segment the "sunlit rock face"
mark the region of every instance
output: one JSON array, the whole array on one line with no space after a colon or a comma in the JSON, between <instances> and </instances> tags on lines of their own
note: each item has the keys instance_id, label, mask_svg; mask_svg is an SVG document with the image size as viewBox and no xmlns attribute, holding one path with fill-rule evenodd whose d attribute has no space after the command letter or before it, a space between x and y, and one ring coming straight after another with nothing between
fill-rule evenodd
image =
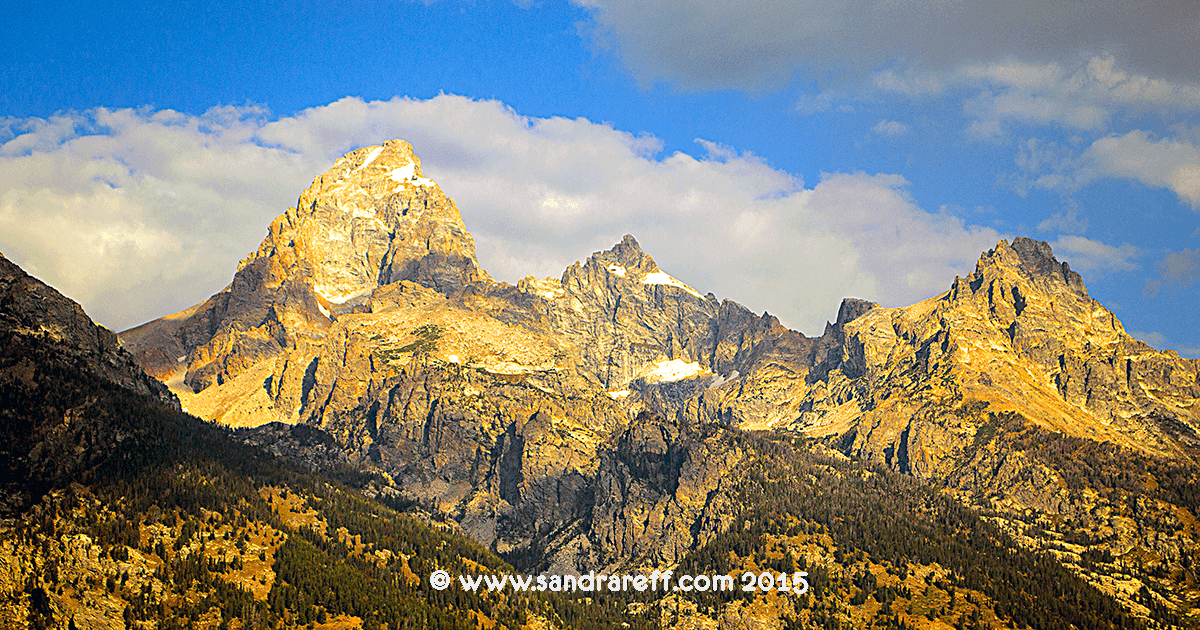
<instances>
[{"instance_id":1,"label":"sunlit rock face","mask_svg":"<svg viewBox=\"0 0 1200 630\"><path fill-rule=\"evenodd\" d=\"M719 424L753 430L783 429L824 441L827 447L970 492L1001 489L1025 507L1056 511L1062 498L1046 494L1048 473L1011 458L967 478L962 471L987 450L971 450L990 413L1013 412L1044 428L1155 454L1179 456L1196 442L1199 363L1155 350L1128 336L1114 315L1089 297L1080 276L1055 260L1047 244L1020 237L982 255L975 272L940 295L900 309L848 297L820 337L807 337L734 302L706 295L662 270L632 236L567 268L559 278L524 278L516 286L493 282L476 262L473 241L452 201L423 172L408 143L393 141L349 153L313 182L294 207L275 219L260 247L240 264L230 287L200 305L121 334L123 342L151 374L170 384L190 412L227 425L256 427L273 421L308 424L332 436L348 463L386 473L392 486L375 489L433 506L456 520L470 535L500 551L526 552L561 571L644 562L668 565L727 525L737 507L731 498L748 453L734 441L704 430Z\"/></svg>"},{"instance_id":2,"label":"sunlit rock face","mask_svg":"<svg viewBox=\"0 0 1200 630\"><path fill-rule=\"evenodd\" d=\"M815 436L841 435L848 453L879 459L899 469L930 477L944 476L961 463L955 458L975 436L979 424L955 411L965 404L985 407L990 412L1014 412L1052 431L1103 442L1107 441L1150 454L1174 456L1196 444L1200 420L1195 403L1200 396L1198 362L1155 350L1128 335L1114 314L1088 295L1081 277L1054 259L1047 243L1018 238L983 254L971 276L956 279L948 292L905 308L868 310L846 325L840 350L817 367L795 427Z\"/></svg>"},{"instance_id":3,"label":"sunlit rock face","mask_svg":"<svg viewBox=\"0 0 1200 630\"><path fill-rule=\"evenodd\" d=\"M355 301L382 285L409 280L444 293L454 293L470 283L487 277L477 265L473 240L463 224L458 209L434 181L423 177L419 160L405 141L391 141L381 146L358 149L339 160L332 169L316 179L300 197L296 211L285 213L272 224L270 235L257 256L277 255L295 263L304 261L312 265L307 271L313 290L328 309Z\"/></svg>"},{"instance_id":4,"label":"sunlit rock face","mask_svg":"<svg viewBox=\"0 0 1200 630\"><path fill-rule=\"evenodd\" d=\"M165 380L175 379L177 390L196 392L233 380L240 374L288 350L323 340L335 315L364 307L377 287L408 280L448 295L459 291L470 282L488 279L476 263L473 239L463 225L458 209L433 181L423 177L419 160L408 143L396 140L377 147L364 147L346 155L302 193L296 205L274 219L262 244L240 263L230 287L201 304L123 333L121 339L150 374Z\"/></svg>"}]
</instances>

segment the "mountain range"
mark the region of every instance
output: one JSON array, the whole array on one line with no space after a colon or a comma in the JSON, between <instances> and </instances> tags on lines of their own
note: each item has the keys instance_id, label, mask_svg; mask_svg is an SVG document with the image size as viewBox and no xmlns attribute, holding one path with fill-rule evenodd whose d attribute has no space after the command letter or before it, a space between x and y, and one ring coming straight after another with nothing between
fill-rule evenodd
<instances>
[{"instance_id":1,"label":"mountain range","mask_svg":"<svg viewBox=\"0 0 1200 630\"><path fill-rule=\"evenodd\" d=\"M95 483L113 441L139 435L136 420L113 411L89 415L87 404L27 403L42 392L28 381L49 368L88 376L169 413L211 421L189 428L317 477L332 475L376 504L386 505L480 546L473 560L530 572L577 573L671 567L723 572L804 566L814 575L815 593L802 603L773 596L622 601L623 622L659 627L1057 627L1196 627L1200 620L1196 568L1200 362L1154 349L1128 335L1115 315L1089 296L1082 279L1044 243L1019 236L982 254L972 274L949 281L946 293L897 309L847 297L819 338L788 329L775 318L699 291L659 268L632 236L567 268L560 277L495 283L477 263L474 242L453 201L424 173L411 145L395 140L344 155L271 224L261 246L240 262L229 287L198 305L113 336L59 295L46 307L38 295L53 291L7 264L2 305L11 347L44 345L6 360L2 373L24 398L6 398L4 413L10 428L5 510L25 518L71 481ZM261 485L259 494L320 503L313 483ZM571 628L583 623L552 602L522 618ZM25 575L22 605L35 609L35 588Z\"/></svg>"}]
</instances>

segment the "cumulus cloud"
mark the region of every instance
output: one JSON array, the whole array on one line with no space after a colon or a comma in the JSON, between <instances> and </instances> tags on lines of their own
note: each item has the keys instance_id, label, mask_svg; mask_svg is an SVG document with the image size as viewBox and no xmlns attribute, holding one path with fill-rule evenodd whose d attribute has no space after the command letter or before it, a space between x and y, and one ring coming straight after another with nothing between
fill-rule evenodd
<instances>
[{"instance_id":1,"label":"cumulus cloud","mask_svg":"<svg viewBox=\"0 0 1200 630\"><path fill-rule=\"evenodd\" d=\"M1146 130L1134 130L1121 135L1110 135L1097 139L1081 151L1053 142L1030 139L1020 145L1015 161L1022 174L1012 182L1019 193L1033 188L1071 193L1091 183L1104 178L1130 179L1149 186L1170 190L1194 209L1200 209L1200 142L1191 137L1190 130L1184 129L1182 134L1160 139Z\"/></svg>"},{"instance_id":2,"label":"cumulus cloud","mask_svg":"<svg viewBox=\"0 0 1200 630\"><path fill-rule=\"evenodd\" d=\"M1130 271L1139 268L1134 260L1144 253L1138 248L1129 244L1114 246L1079 236L1070 235L1061 237L1051 244L1057 258L1068 261L1075 270L1081 272Z\"/></svg>"},{"instance_id":3,"label":"cumulus cloud","mask_svg":"<svg viewBox=\"0 0 1200 630\"><path fill-rule=\"evenodd\" d=\"M1002 3L974 0L917 3L876 0L747 0L739 3L720 0L572 0L594 13L598 42L613 49L642 84L665 81L687 89L765 89L799 70L863 70L901 59L915 67L944 72L957 67L965 60L994 60L1015 57L1033 63L1068 62L1077 58L1081 51L1113 50L1144 74L1195 83L1200 72L1187 53L1200 48L1200 6L1190 0L1170 0L1152 3L1119 0L1089 5L1085 11L1069 0L1018 0Z\"/></svg>"},{"instance_id":4,"label":"cumulus cloud","mask_svg":"<svg viewBox=\"0 0 1200 630\"><path fill-rule=\"evenodd\" d=\"M1102 138L1093 143L1082 155L1077 176L1082 183L1106 176L1133 179L1151 186L1169 189L1194 208L1200 207L1200 145L1185 138L1156 138L1146 130L1134 130L1123 135Z\"/></svg>"},{"instance_id":5,"label":"cumulus cloud","mask_svg":"<svg viewBox=\"0 0 1200 630\"><path fill-rule=\"evenodd\" d=\"M314 171L298 153L259 145L254 136L263 125L262 112L255 108L216 108L199 117L168 111L99 109L45 119L6 119L0 128L0 241L4 254L85 305L92 316L117 328L138 323L218 290L230 280L230 265L248 252L287 197L295 195Z\"/></svg>"},{"instance_id":6,"label":"cumulus cloud","mask_svg":"<svg viewBox=\"0 0 1200 630\"><path fill-rule=\"evenodd\" d=\"M863 297L896 306L941 292L1001 237L992 229L969 225L952 214L922 210L907 193L907 183L899 176L856 173L825 174L814 187L748 153L700 140L700 158L682 153L663 155L661 141L582 119L524 117L498 102L443 95L429 100L365 101L349 98L272 121L256 108L217 108L200 117L155 110L95 110L48 120L7 120L0 160L0 244L6 255L81 302L92 316L118 330L196 303L227 284L240 258L257 246L271 218L286 209L311 180L347 150L399 137L412 142L425 169L456 201L477 242L480 262L496 278L513 282L525 275L558 276L564 267L633 233L665 270L693 286L781 316L790 325L818 334L844 296Z\"/></svg>"}]
</instances>

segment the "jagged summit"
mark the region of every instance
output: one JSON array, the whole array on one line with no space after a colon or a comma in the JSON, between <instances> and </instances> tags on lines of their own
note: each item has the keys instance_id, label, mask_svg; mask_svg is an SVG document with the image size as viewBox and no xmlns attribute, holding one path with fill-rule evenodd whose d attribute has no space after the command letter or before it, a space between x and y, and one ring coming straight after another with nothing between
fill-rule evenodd
<instances>
[{"instance_id":1,"label":"jagged summit","mask_svg":"<svg viewBox=\"0 0 1200 630\"><path fill-rule=\"evenodd\" d=\"M395 140L347 153L300 195L297 205L275 218L259 248L241 261L230 287L197 306L122 333L122 340L149 373L169 383L194 413L233 424L259 424L272 420L299 421L307 415L306 397L331 358L319 358L331 339L354 329L377 331L364 348L388 346L425 323L442 335L435 358L513 374L558 369L558 387L624 387L638 377L652 378L665 366L687 365L670 373L701 374L696 335L703 335L718 303L661 270L629 234L615 246L567 269L560 278L525 278L515 287L494 283L477 263L474 244L453 201L424 172L409 143ZM597 329L598 321L614 323ZM690 322L681 336L681 322Z\"/></svg>"},{"instance_id":2,"label":"jagged summit","mask_svg":"<svg viewBox=\"0 0 1200 630\"><path fill-rule=\"evenodd\" d=\"M969 278L974 285L999 275L1016 273L1022 276L1040 290L1047 291L1058 291L1067 290L1084 298L1090 299L1080 275L1071 270L1068 263L1058 261L1054 256L1050 245L1044 241L1039 241L1026 237L1015 237L1011 245L1005 240L999 241L996 247L981 256L975 271Z\"/></svg>"},{"instance_id":3,"label":"jagged summit","mask_svg":"<svg viewBox=\"0 0 1200 630\"><path fill-rule=\"evenodd\" d=\"M1059 277L1069 286L1085 292L1081 276L1071 270L1067 261L1059 263L1053 255L1050 245L1044 241L1038 241L1025 237L1016 237L1010 247L1019 255L1022 264L1022 268L1033 274L1052 277Z\"/></svg>"},{"instance_id":4,"label":"jagged summit","mask_svg":"<svg viewBox=\"0 0 1200 630\"><path fill-rule=\"evenodd\" d=\"M1138 377L1160 387L1156 371L1171 363L1175 381L1195 377L1195 362L1179 362L1129 337L1115 316L1088 295L1080 276L1055 258L1049 244L1020 236L982 254L974 271L942 295L902 309L884 309L869 301L847 298L823 336L811 339L691 287L662 271L632 236L567 268L560 278L525 278L515 287L492 283L475 259L473 242L454 203L424 174L410 144L397 140L347 153L300 196L297 206L277 217L259 249L242 262L230 288L195 308L122 334L150 372L197 392L239 379L244 385L225 387L237 400L256 399L244 412L249 423L283 415L297 421L320 410L305 411L312 379L333 378L332 357L319 359L333 335L354 347L353 330L375 330L360 350L395 342L400 349L427 342L405 337L422 322L435 322L446 334L436 355L440 360L515 374L553 373L558 389L582 392L600 389L636 408L644 402L667 414L683 413L687 406L677 395L656 401L655 383L685 381L702 401L686 414L752 426L792 425L817 434L840 431L881 414L905 417L931 384L954 381L953 397L980 396L999 408L1031 410L1045 426L1131 444L1140 438L1150 450L1172 451L1175 438L1138 419L1154 414L1191 419L1195 383L1149 395ZM383 369L373 363L361 369L374 373Z\"/></svg>"},{"instance_id":5,"label":"jagged summit","mask_svg":"<svg viewBox=\"0 0 1200 630\"><path fill-rule=\"evenodd\" d=\"M620 243L615 244L610 250L594 253L590 260L621 267L627 270L636 270L645 273L660 271L652 257L645 253L632 235L626 234Z\"/></svg>"},{"instance_id":6,"label":"jagged summit","mask_svg":"<svg viewBox=\"0 0 1200 630\"><path fill-rule=\"evenodd\" d=\"M288 349L321 340L335 315L365 308L374 289L407 280L450 296L472 283L491 280L476 261L474 244L454 203L434 181L423 177L420 162L408 143L397 139L377 146L360 148L339 159L330 170L316 178L294 206L273 220L261 245L238 265L237 273L228 288L199 305L122 333L122 339L150 374L196 391L234 379L241 373Z\"/></svg>"},{"instance_id":7,"label":"jagged summit","mask_svg":"<svg viewBox=\"0 0 1200 630\"><path fill-rule=\"evenodd\" d=\"M592 298L585 297L589 286L606 286L610 289L608 297L614 297L619 294L629 294L636 299L642 298L646 288L663 287L664 292L676 289L696 298L707 299L701 293L679 280L662 271L652 257L645 253L632 235L626 234L621 241L608 250L595 252L582 264L577 262L566 269L561 277L540 279L530 276L523 278L518 284L519 290L553 301L565 297L570 293L579 295L585 302Z\"/></svg>"},{"instance_id":8,"label":"jagged summit","mask_svg":"<svg viewBox=\"0 0 1200 630\"><path fill-rule=\"evenodd\" d=\"M1114 314L1089 295L1080 275L1072 271L1067 263L1056 260L1048 243L1018 236L1011 246L1002 239L994 249L982 254L974 272L965 279L956 278L947 298L961 311L986 314L992 322L1007 333L1010 343L1018 343L1021 337L1049 335L1049 340L1035 344L1038 348L1070 346L1078 341L1097 348L1108 347L1131 340ZM1031 350L1039 361L1051 361L1042 350Z\"/></svg>"},{"instance_id":9,"label":"jagged summit","mask_svg":"<svg viewBox=\"0 0 1200 630\"><path fill-rule=\"evenodd\" d=\"M628 234L623 237L622 241L609 250L594 253L585 264L582 270L574 266L564 271L563 282L567 283L572 278L578 279L582 275L586 276L590 273L608 275L631 283L651 286L660 285L680 289L694 297L704 299L702 295L696 290L662 271L652 257L644 252L633 236Z\"/></svg>"},{"instance_id":10,"label":"jagged summit","mask_svg":"<svg viewBox=\"0 0 1200 630\"><path fill-rule=\"evenodd\" d=\"M340 159L301 195L295 208L275 219L266 240L251 259L277 255L285 266L293 264L297 272L307 275L324 308L342 305L365 295L378 286L408 279L442 292L455 292L472 282L487 278L476 262L474 242L463 224L459 210L434 181L423 177L419 161L408 142L394 140L380 146L359 148Z\"/></svg>"},{"instance_id":11,"label":"jagged summit","mask_svg":"<svg viewBox=\"0 0 1200 630\"><path fill-rule=\"evenodd\" d=\"M946 410L968 402L988 405L992 411L1012 411L1051 430L1160 454L1176 454L1198 443L1200 424L1195 405L1200 398L1200 363L1157 351L1128 335L1116 315L1088 295L1080 276L1055 259L1048 243L1017 237L1010 246L1005 240L982 255L973 274L956 279L948 292L907 307L870 309L845 325L840 359L824 362L834 369L816 371L818 385L809 389L799 425L812 435L853 433L856 454L898 462L924 476L940 474L937 455L956 430L970 436L975 427L955 428L942 417Z\"/></svg>"},{"instance_id":12,"label":"jagged summit","mask_svg":"<svg viewBox=\"0 0 1200 630\"><path fill-rule=\"evenodd\" d=\"M347 153L300 196L297 206L277 217L259 249L242 262L230 288L195 308L123 333L125 341L153 375L199 392L224 383L223 401L204 414L213 419L240 405L242 422L328 418L329 399L311 398L344 378L371 383L412 359L400 350L438 346L433 358L491 372L540 379L538 387L579 394L601 391L633 413L647 405L657 413L757 427L792 426L817 436L856 430L862 455L915 448L896 423L931 405L934 392L946 400L984 399L998 409L1024 410L1049 428L1167 453L1193 438L1144 419L1170 416L1188 427L1195 422L1196 363L1159 353L1128 336L1116 316L1089 296L1080 276L1055 259L1049 244L1020 236L982 254L975 270L941 295L908 307L884 309L869 301L847 298L821 338L807 338L735 303L707 296L662 271L632 236L565 269L560 278L525 278L515 287L491 282L475 260L474 244L453 202L424 174L410 144L397 140ZM354 411L363 393L355 389L339 402L340 414Z\"/></svg>"}]
</instances>

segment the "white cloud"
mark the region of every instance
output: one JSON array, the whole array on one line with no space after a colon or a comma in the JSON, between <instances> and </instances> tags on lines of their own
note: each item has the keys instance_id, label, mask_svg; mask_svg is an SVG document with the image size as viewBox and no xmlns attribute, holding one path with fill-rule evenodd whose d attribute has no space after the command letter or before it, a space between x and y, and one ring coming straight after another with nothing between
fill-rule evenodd
<instances>
[{"instance_id":1,"label":"white cloud","mask_svg":"<svg viewBox=\"0 0 1200 630\"><path fill-rule=\"evenodd\" d=\"M906 192L907 182L895 175L828 174L814 187L750 154L700 140L706 155L661 154L661 141L581 119L523 117L500 103L445 95L427 100L362 101L352 97L270 122L254 108L220 108L198 117L168 111L100 109L54 121L7 120L10 140L0 150L0 246L5 254L80 301L94 318L121 329L197 302L228 283L240 257L258 245L271 218L286 209L313 178L349 149L398 137L412 142L425 169L456 201L477 243L481 262L496 278L512 282L527 274L558 276L566 266L633 233L668 273L695 288L773 312L802 330L818 334L844 296L864 297L892 305L905 304L942 291L1001 236L991 229L967 225L953 215L922 210Z\"/></svg>"},{"instance_id":2,"label":"white cloud","mask_svg":"<svg viewBox=\"0 0 1200 630\"><path fill-rule=\"evenodd\" d=\"M1030 139L1020 145L1016 163L1022 174L1014 183L1019 193L1034 188L1071 193L1095 181L1105 178L1131 179L1146 185L1169 190L1194 209L1200 209L1200 143L1190 137L1192 130L1182 129L1178 135L1168 138L1158 138L1145 130L1136 130L1123 134L1099 138L1080 152L1056 143Z\"/></svg>"},{"instance_id":3,"label":"white cloud","mask_svg":"<svg viewBox=\"0 0 1200 630\"><path fill-rule=\"evenodd\" d=\"M811 225L794 225L795 234L809 233L849 244L854 270L862 275L864 290L857 295L893 306L907 304L945 290L954 276L968 273L983 250L993 247L1001 235L990 228L965 225L961 219L949 214L927 212L917 207L906 191L907 182L900 176L854 174L826 174L805 202ZM823 261L818 259L805 261L813 273L822 273Z\"/></svg>"},{"instance_id":4,"label":"white cloud","mask_svg":"<svg viewBox=\"0 0 1200 630\"><path fill-rule=\"evenodd\" d=\"M1075 271L1086 273L1112 271L1129 271L1139 268L1134 260L1144 253L1138 248L1129 244L1113 246L1079 236L1069 235L1061 237L1051 244L1057 258L1068 261Z\"/></svg>"},{"instance_id":5,"label":"white cloud","mask_svg":"<svg viewBox=\"0 0 1200 630\"><path fill-rule=\"evenodd\" d=\"M294 196L313 171L296 153L258 146L253 138L262 124L260 111L254 108L216 108L201 116L188 116L167 110L98 110L48 119L9 119L0 124L0 185L0 245L6 255L85 305L92 316L117 328L143 321L224 286L230 278L230 266L262 238L269 220L281 210L281 201Z\"/></svg>"},{"instance_id":6,"label":"white cloud","mask_svg":"<svg viewBox=\"0 0 1200 630\"><path fill-rule=\"evenodd\" d=\"M909 130L908 126L897 121L889 120L882 120L872 128L876 134L895 137L907 134Z\"/></svg>"},{"instance_id":7,"label":"white cloud","mask_svg":"<svg viewBox=\"0 0 1200 630\"><path fill-rule=\"evenodd\" d=\"M1200 147L1196 143L1183 138L1155 138L1145 130L1134 130L1123 135L1102 138L1093 143L1081 156L1077 177L1082 182L1090 181L1104 176L1134 179L1151 186L1169 189L1194 208L1200 208Z\"/></svg>"}]
</instances>

